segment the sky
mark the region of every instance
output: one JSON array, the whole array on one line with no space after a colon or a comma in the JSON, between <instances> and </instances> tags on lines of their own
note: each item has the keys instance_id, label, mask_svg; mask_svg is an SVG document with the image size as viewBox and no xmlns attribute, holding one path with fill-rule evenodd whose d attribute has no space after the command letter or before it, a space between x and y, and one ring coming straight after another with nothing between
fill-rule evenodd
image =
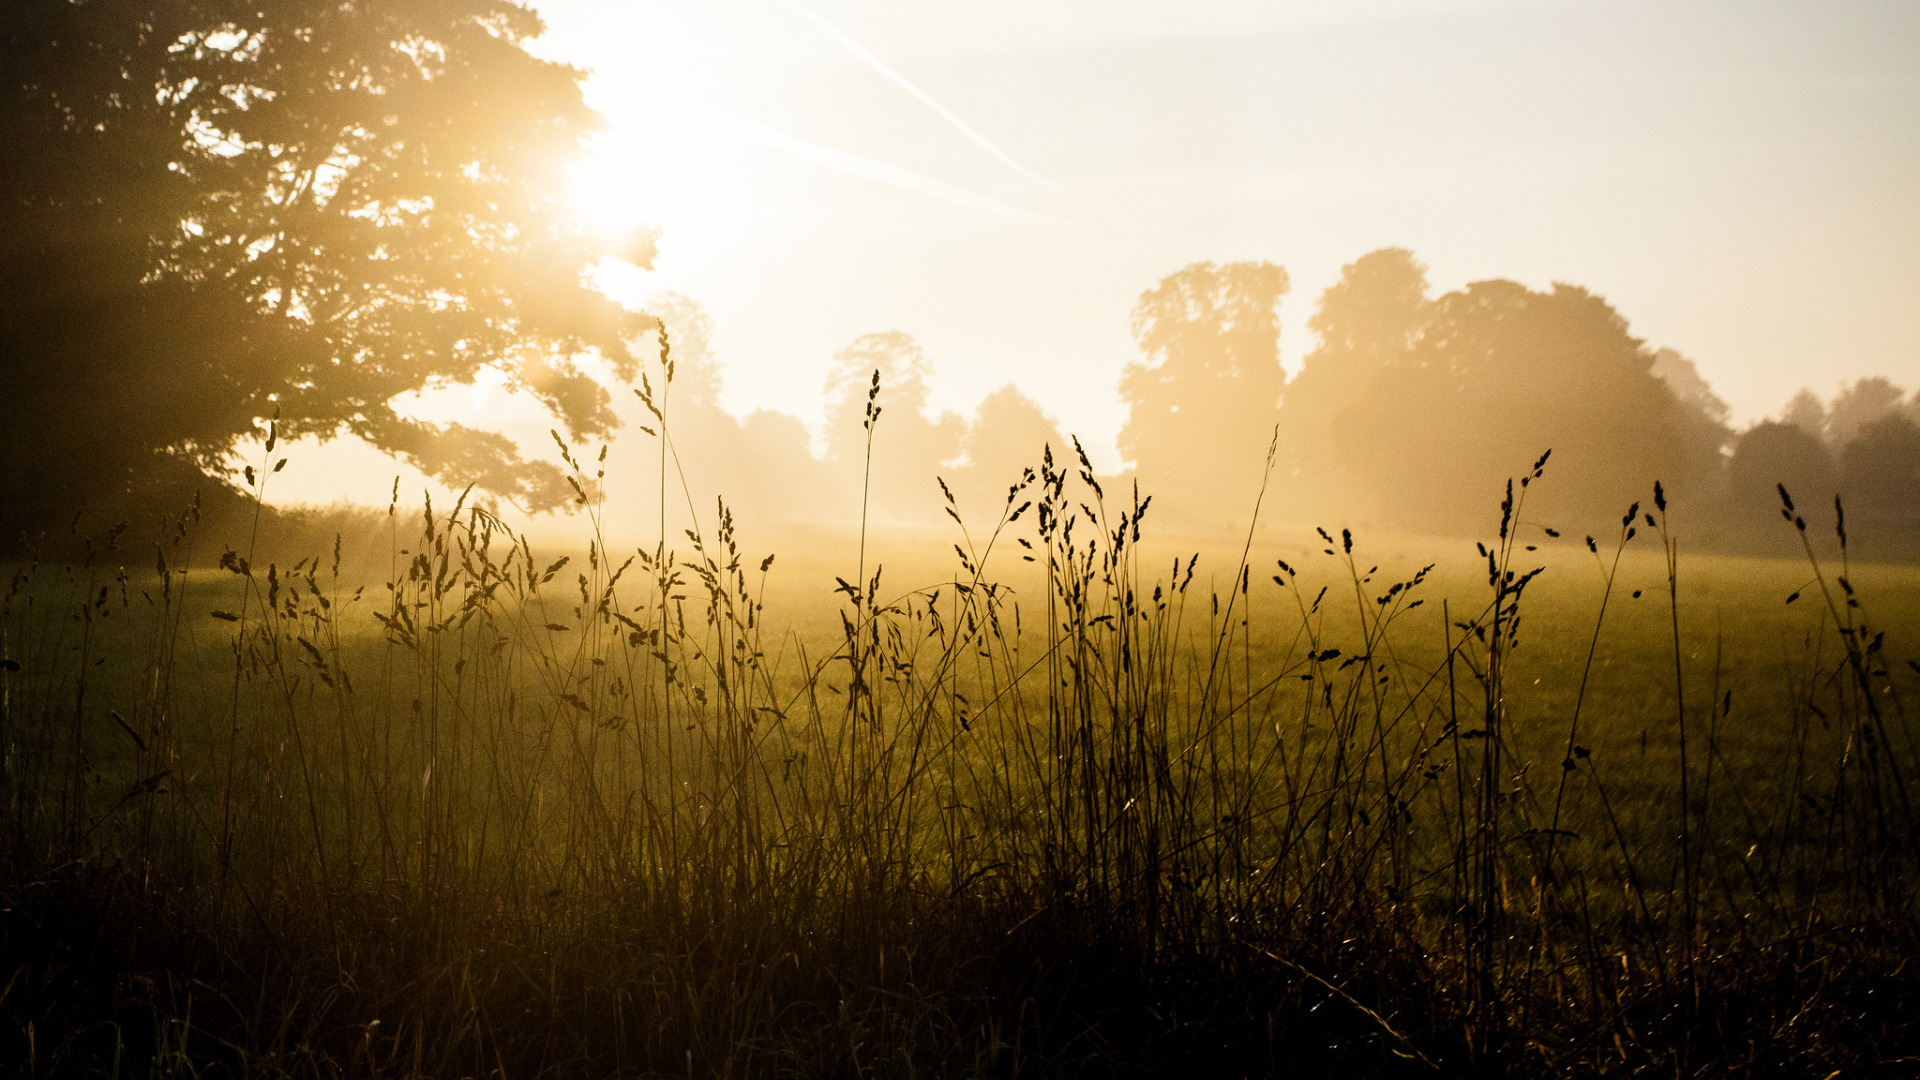
<instances>
[{"instance_id":1,"label":"sky","mask_svg":"<svg viewBox=\"0 0 1920 1080\"><path fill-rule=\"evenodd\" d=\"M540 0L548 30L534 51L585 68L587 100L608 120L576 178L583 211L608 230L645 222L662 230L654 269L610 268L600 279L613 296L638 306L659 290L690 296L710 314L728 409L776 408L817 424L831 356L863 333L901 329L920 341L935 368L934 406L966 414L991 390L1012 381L1085 441L1100 466L1118 466L1119 373L1135 355L1127 316L1138 294L1191 261L1270 260L1291 273L1280 348L1290 368L1312 347L1306 319L1343 264L1384 245L1410 247L1428 266L1437 293L1490 277L1581 284L1607 297L1648 343L1690 356L1743 425L1773 414L1803 385L1829 397L1846 380L1881 373L1909 390L1920 385L1920 3L1617 3L1367 0L1257 3L1219 0ZM463 388L436 410L526 411Z\"/></svg>"}]
</instances>

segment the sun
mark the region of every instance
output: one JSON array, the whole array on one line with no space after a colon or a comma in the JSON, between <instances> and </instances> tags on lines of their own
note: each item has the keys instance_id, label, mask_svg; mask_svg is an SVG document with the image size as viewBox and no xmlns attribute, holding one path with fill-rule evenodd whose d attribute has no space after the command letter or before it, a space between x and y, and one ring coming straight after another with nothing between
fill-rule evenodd
<instances>
[{"instance_id":1,"label":"sun","mask_svg":"<svg viewBox=\"0 0 1920 1080\"><path fill-rule=\"evenodd\" d=\"M673 240L675 250L729 248L745 240L741 226L751 215L752 188L741 179L742 166L735 148L716 132L704 130L689 116L674 115L670 108L652 109L644 125L623 116L589 142L571 174L571 195L577 212L589 230L611 237L636 237L651 229Z\"/></svg>"}]
</instances>

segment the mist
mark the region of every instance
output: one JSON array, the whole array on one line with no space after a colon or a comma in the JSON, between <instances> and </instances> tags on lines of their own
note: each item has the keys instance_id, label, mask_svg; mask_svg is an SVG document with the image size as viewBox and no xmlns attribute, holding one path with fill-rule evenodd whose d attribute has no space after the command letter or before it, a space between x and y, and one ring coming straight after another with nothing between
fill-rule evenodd
<instances>
[{"instance_id":1,"label":"mist","mask_svg":"<svg viewBox=\"0 0 1920 1080\"><path fill-rule=\"evenodd\" d=\"M303 0L43 0L0 7L0 1073L11 1076L498 1077L1735 1076L1905 1075L1920 1055L1920 358L1920 14L1912 5L1110 2Z\"/></svg>"}]
</instances>

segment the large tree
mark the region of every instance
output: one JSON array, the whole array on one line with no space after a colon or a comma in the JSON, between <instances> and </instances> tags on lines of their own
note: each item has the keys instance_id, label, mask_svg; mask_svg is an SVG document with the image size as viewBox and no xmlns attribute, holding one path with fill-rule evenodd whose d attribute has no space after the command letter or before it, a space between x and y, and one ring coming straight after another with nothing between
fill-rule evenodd
<instances>
[{"instance_id":1,"label":"large tree","mask_svg":"<svg viewBox=\"0 0 1920 1080\"><path fill-rule=\"evenodd\" d=\"M1835 459L1823 441L1795 423L1769 420L1752 426L1740 435L1728 465L1729 511L1739 528L1735 537L1746 542L1789 539L1778 531L1779 489L1784 488L1804 505L1819 506L1836 493L1838 477Z\"/></svg>"},{"instance_id":2,"label":"large tree","mask_svg":"<svg viewBox=\"0 0 1920 1080\"><path fill-rule=\"evenodd\" d=\"M1672 393L1675 404L1673 416L1685 457L1681 473L1675 474L1696 498L1723 499L1727 496L1726 477L1728 459L1737 437L1731 425L1732 408L1714 392L1693 361L1670 347L1653 352L1652 374Z\"/></svg>"},{"instance_id":3,"label":"large tree","mask_svg":"<svg viewBox=\"0 0 1920 1080\"><path fill-rule=\"evenodd\" d=\"M951 412L928 416L933 368L922 349L908 333L891 331L863 335L835 354L825 386L827 401L825 436L828 457L854 507L865 506L869 520L893 524L926 523L940 519L939 473L961 450L965 422Z\"/></svg>"},{"instance_id":4,"label":"large tree","mask_svg":"<svg viewBox=\"0 0 1920 1080\"><path fill-rule=\"evenodd\" d=\"M1330 438L1337 416L1363 397L1376 374L1400 363L1416 340L1430 312L1426 267L1405 248L1378 249L1343 267L1340 280L1325 291L1309 324L1318 342L1296 377L1286 386L1280 409L1280 443L1276 472L1288 479L1289 510L1322 513L1330 507L1349 505L1353 479Z\"/></svg>"},{"instance_id":5,"label":"large tree","mask_svg":"<svg viewBox=\"0 0 1920 1080\"><path fill-rule=\"evenodd\" d=\"M1826 404L1809 388L1803 387L1792 396L1783 409L1780 422L1797 428L1813 438L1824 440L1826 436L1828 413Z\"/></svg>"},{"instance_id":6,"label":"large tree","mask_svg":"<svg viewBox=\"0 0 1920 1080\"><path fill-rule=\"evenodd\" d=\"M948 475L968 528L990 530L1002 514L1010 511L1009 494L1029 469L1037 473L1049 447L1057 463L1075 461L1073 443L1061 432L1056 421L1011 382L993 391L981 401L964 437L967 466Z\"/></svg>"},{"instance_id":7,"label":"large tree","mask_svg":"<svg viewBox=\"0 0 1920 1080\"><path fill-rule=\"evenodd\" d=\"M554 505L561 490L554 470L520 461L511 442L492 433L412 422L389 404L399 394L500 369L512 387L534 394L576 435L603 434L614 422L604 390L572 361L593 350L630 378L636 362L624 343L646 325L583 284L582 270L607 254L648 260L650 236L615 245L586 234L568 212L564 171L598 118L582 104L578 71L533 58L523 46L541 27L531 11L504 0L275 0L25 0L0 10L0 349L7 391L0 394L0 498L10 531L68 517L77 501L126 506L177 492L166 480L225 474L232 450L277 412L280 436L356 434L454 484L475 483L534 507Z\"/></svg>"},{"instance_id":8,"label":"large tree","mask_svg":"<svg viewBox=\"0 0 1920 1080\"><path fill-rule=\"evenodd\" d=\"M1549 482L1529 494L1529 508L1560 527L1595 530L1661 481L1691 497L1683 480L1690 472L1678 401L1669 386L1653 374L1654 357L1604 298L1563 283L1539 293L1511 281L1481 281L1438 299L1417 340L1400 362L1379 372L1364 399L1348 408L1336 425L1336 444L1374 492L1383 517L1413 528L1483 528L1494 515L1504 480L1525 471L1544 450L1553 450Z\"/></svg>"},{"instance_id":9,"label":"large tree","mask_svg":"<svg viewBox=\"0 0 1920 1080\"><path fill-rule=\"evenodd\" d=\"M1901 411L1903 391L1884 376L1872 376L1859 379L1843 386L1827 410L1825 435L1831 448L1839 454L1875 424Z\"/></svg>"},{"instance_id":10,"label":"large tree","mask_svg":"<svg viewBox=\"0 0 1920 1080\"><path fill-rule=\"evenodd\" d=\"M1850 509L1873 523L1897 523L1907 529L1920 522L1920 427L1900 412L1890 410L1875 421L1865 424L1839 455L1840 478Z\"/></svg>"},{"instance_id":11,"label":"large tree","mask_svg":"<svg viewBox=\"0 0 1920 1080\"><path fill-rule=\"evenodd\" d=\"M1290 286L1285 269L1269 263L1195 263L1166 278L1138 298L1130 328L1143 356L1125 368L1119 390L1130 412L1118 438L1121 452L1136 463L1143 489L1175 513L1206 524L1244 519L1252 509L1286 377L1279 359L1278 305Z\"/></svg>"}]
</instances>

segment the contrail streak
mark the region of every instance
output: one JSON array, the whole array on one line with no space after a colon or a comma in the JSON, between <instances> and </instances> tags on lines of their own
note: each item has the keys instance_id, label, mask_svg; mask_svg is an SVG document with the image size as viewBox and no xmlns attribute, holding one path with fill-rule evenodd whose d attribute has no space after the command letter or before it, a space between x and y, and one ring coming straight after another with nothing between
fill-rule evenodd
<instances>
[{"instance_id":1,"label":"contrail streak","mask_svg":"<svg viewBox=\"0 0 1920 1080\"><path fill-rule=\"evenodd\" d=\"M1035 213L922 174L858 155L821 146L703 103L680 100L679 108L690 117L699 115L698 130L775 150L820 167L944 201L948 203L1060 231L1077 232L1087 229L1083 223Z\"/></svg>"},{"instance_id":2,"label":"contrail streak","mask_svg":"<svg viewBox=\"0 0 1920 1080\"><path fill-rule=\"evenodd\" d=\"M1023 177L1048 189L1079 199L1078 194L1029 170L982 135L949 109L885 63L836 26L797 0L786 0L787 4L812 22L873 70L898 86L935 112L970 141Z\"/></svg>"}]
</instances>

